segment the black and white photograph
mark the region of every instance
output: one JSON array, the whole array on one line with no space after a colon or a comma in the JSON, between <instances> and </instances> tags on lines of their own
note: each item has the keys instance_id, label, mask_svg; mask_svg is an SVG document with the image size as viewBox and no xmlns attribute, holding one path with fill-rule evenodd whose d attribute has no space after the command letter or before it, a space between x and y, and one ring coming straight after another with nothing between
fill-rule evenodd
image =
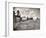
<instances>
[{"instance_id":1,"label":"black and white photograph","mask_svg":"<svg viewBox=\"0 0 46 38\"><path fill-rule=\"evenodd\" d=\"M40 8L34 8L22 7L13 7L13 29L14 31L19 30L40 30Z\"/></svg>"},{"instance_id":2,"label":"black and white photograph","mask_svg":"<svg viewBox=\"0 0 46 38\"><path fill-rule=\"evenodd\" d=\"M46 38L46 1L44 0L3 0L1 1L0 2L0 38L13 38L11 37L16 38Z\"/></svg>"}]
</instances>

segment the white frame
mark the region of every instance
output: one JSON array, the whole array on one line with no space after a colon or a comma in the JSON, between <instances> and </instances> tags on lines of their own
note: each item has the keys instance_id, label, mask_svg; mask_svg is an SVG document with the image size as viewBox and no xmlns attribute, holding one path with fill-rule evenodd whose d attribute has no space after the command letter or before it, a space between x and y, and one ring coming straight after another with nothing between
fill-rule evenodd
<instances>
[{"instance_id":1,"label":"white frame","mask_svg":"<svg viewBox=\"0 0 46 38\"><path fill-rule=\"evenodd\" d=\"M44 7L42 3L40 4L40 3L38 3L36 4L36 3L20 3L20 2L7 2L7 13L6 13L7 15L6 15L7 21L6 22L7 24L6 24L7 25L6 27L8 28L6 28L7 30L6 30L6 34L8 36L9 35L9 37L15 37L16 35L19 35L19 34L22 35L22 34L24 35L25 34L26 35L28 33L28 34L35 35L35 36L38 36L42 34L43 35L44 34L44 26L43 25L46 25L44 24L45 23L45 21L43 21L44 19L43 18L46 18L43 16L44 13L43 13L44 11L43 11ZM25 31L13 31L13 19L12 19L13 18L13 7L30 7L31 8L32 7L32 8L40 8L40 30L25 30ZM12 25L10 26L10 25ZM23 34L23 33L25 33Z\"/></svg>"}]
</instances>

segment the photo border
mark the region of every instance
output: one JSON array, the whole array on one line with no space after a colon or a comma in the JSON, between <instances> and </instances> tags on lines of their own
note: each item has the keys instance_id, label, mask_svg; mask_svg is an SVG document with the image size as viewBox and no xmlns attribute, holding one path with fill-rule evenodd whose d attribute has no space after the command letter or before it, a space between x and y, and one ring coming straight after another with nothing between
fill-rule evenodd
<instances>
[{"instance_id":1,"label":"photo border","mask_svg":"<svg viewBox=\"0 0 46 38\"><path fill-rule=\"evenodd\" d=\"M17 3L24 4L28 4L39 5L43 6L45 4L39 3L27 3L15 2L6 2L6 7L5 11L6 9L5 16L6 14L5 19L6 19L5 24L5 35L7 36L11 35L9 33L9 17L8 19L9 15L9 11L8 13L9 9L8 11L9 5L11 3L15 3L19 4ZM40 25L40 27L41 27L41 26Z\"/></svg>"}]
</instances>

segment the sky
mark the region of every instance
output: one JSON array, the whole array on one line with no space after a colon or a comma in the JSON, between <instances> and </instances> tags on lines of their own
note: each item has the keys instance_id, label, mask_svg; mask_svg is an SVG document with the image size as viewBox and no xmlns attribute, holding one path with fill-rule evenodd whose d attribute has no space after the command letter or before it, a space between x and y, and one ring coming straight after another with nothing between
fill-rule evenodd
<instances>
[{"instance_id":1,"label":"sky","mask_svg":"<svg viewBox=\"0 0 46 38\"><path fill-rule=\"evenodd\" d=\"M24 17L30 17L28 18L33 17L40 17L40 8L31 8L19 7L14 7L13 9L17 15L17 10L21 11L20 12L20 16L22 17L26 16Z\"/></svg>"}]
</instances>

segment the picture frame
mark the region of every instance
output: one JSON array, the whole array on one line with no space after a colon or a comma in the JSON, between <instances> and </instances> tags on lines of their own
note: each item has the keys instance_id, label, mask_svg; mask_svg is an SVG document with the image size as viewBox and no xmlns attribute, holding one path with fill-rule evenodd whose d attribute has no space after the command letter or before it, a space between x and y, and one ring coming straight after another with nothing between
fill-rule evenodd
<instances>
[{"instance_id":1,"label":"picture frame","mask_svg":"<svg viewBox=\"0 0 46 38\"><path fill-rule=\"evenodd\" d=\"M44 26L43 26L45 22L43 21L44 19L43 13L44 11L43 12L44 6L44 4L40 3L28 3L16 2L6 2L6 6L7 4L6 9L6 24L5 29L6 27L5 31L5 35L11 37L15 37L16 35L20 36L18 35L23 36L24 36L25 33L25 35L28 34L29 34L33 36L44 36ZM13 7L22 7L35 8L40 8L40 30L27 30L17 31L13 31ZM44 23L43 24L43 22L44 22ZM27 35L27 36L28 36L29 35Z\"/></svg>"}]
</instances>

